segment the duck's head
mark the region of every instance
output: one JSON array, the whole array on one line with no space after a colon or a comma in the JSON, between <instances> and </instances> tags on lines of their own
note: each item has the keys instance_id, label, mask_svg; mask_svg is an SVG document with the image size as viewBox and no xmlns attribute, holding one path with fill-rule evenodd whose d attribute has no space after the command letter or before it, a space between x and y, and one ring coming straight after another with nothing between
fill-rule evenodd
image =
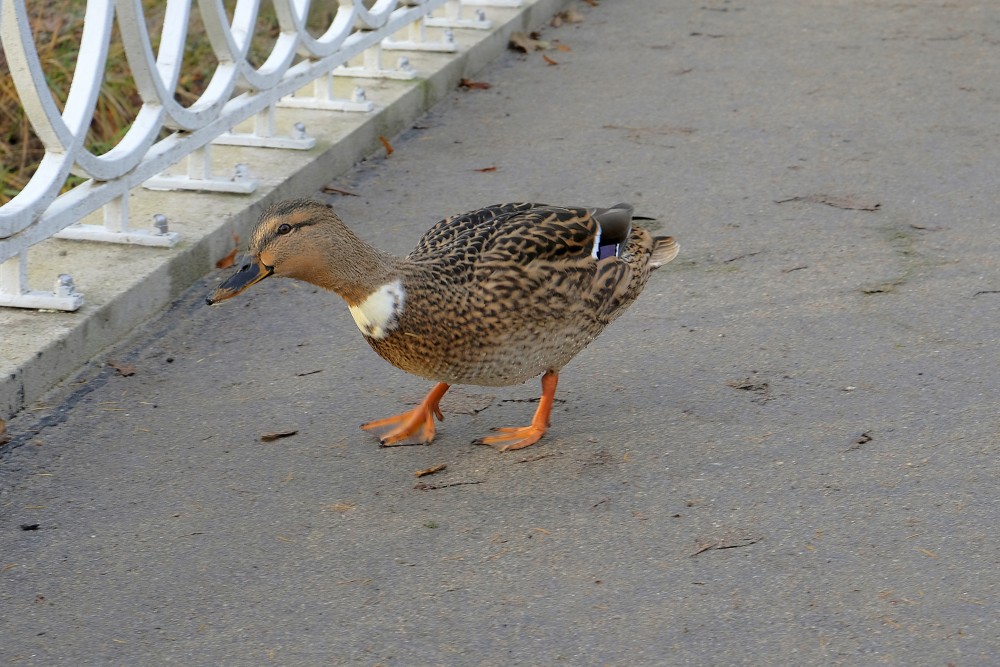
<instances>
[{"instance_id":1,"label":"duck's head","mask_svg":"<svg viewBox=\"0 0 1000 667\"><path fill-rule=\"evenodd\" d=\"M349 230L326 204L310 200L290 200L276 204L263 213L251 235L247 254L240 268L220 285L206 300L210 305L232 297L270 276L291 277L338 291L342 271L337 268L353 255L352 247L365 254L361 247L366 245Z\"/></svg>"}]
</instances>

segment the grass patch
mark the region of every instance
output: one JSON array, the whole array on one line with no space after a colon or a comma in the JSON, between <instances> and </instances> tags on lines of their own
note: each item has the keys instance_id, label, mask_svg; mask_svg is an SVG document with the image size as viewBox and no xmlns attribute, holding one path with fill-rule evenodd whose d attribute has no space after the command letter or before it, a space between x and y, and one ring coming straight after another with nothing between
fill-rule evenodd
<instances>
[{"instance_id":1,"label":"grass patch","mask_svg":"<svg viewBox=\"0 0 1000 667\"><path fill-rule=\"evenodd\" d=\"M45 0L26 3L37 51L50 91L61 109L68 94L82 37L86 0ZM31 127L14 86L6 59L0 51L0 205L5 204L22 190L35 172L44 154L44 146ZM103 154L113 148L128 131L142 103L128 66L116 21L98 102L85 142L86 147L96 154ZM195 2L191 12L181 75L174 98L186 107L196 101L210 81L218 62L206 36L200 15ZM252 39L249 59L256 68L264 62L279 33L278 22L271 3L265 3L260 10ZM161 0L143 0L147 27L155 54L158 47L166 3ZM330 23L336 10L334 6L313 8L306 24L317 37ZM85 179L71 175L63 188L68 189ZM235 0L223 0L230 17L236 4Z\"/></svg>"}]
</instances>

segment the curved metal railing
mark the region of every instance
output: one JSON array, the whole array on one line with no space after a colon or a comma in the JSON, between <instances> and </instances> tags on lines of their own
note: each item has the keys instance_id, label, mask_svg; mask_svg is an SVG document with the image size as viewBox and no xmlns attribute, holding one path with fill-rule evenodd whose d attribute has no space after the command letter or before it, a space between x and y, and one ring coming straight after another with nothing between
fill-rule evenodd
<instances>
[{"instance_id":1,"label":"curved metal railing","mask_svg":"<svg viewBox=\"0 0 1000 667\"><path fill-rule=\"evenodd\" d=\"M290 136L275 136L274 106L369 111L373 106L358 89L350 100L333 96L332 76L412 78L415 74L402 57L393 68L381 65L384 49L455 51L450 28L489 28L481 10L472 18L462 18L461 0L339 0L332 20L318 37L305 28L311 0L272 0L280 31L262 65L254 67L248 57L261 0L236 0L231 20L221 0L198 0L198 9L218 65L199 98L188 107L176 100L193 0L169 0L155 53L140 0L88 0L80 48L68 95L61 111L49 88L35 46L24 0L0 0L0 42L21 102L45 152L36 172L20 193L0 208L0 306L76 310L83 301L66 275L58 278L54 292L31 291L26 283L29 248L47 238L56 237L171 247L179 239L162 221L150 231L128 227L127 193L137 186L251 192L256 184L244 176L213 178L207 166L210 143L220 143L290 149L310 148L314 143L299 126ZM84 145L96 109L115 22L142 105L129 129L111 150L98 156ZM189 165L185 176L162 177L162 171L186 158ZM79 224L83 218L104 206L104 225ZM309 83L323 83L312 98L292 95ZM253 133L232 134L232 127L255 117ZM512 0L465 0L465 4L513 5ZM63 192L71 173L88 179ZM424 32L426 26L438 27L433 40ZM445 4L443 17L432 17L431 12ZM390 39L407 29L409 40ZM361 56L362 66L345 66Z\"/></svg>"}]
</instances>

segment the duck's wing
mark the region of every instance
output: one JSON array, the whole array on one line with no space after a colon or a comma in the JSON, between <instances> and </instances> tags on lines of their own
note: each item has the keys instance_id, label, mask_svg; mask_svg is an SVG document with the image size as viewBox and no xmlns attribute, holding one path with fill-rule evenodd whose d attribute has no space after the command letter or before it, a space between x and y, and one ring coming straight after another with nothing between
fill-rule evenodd
<instances>
[{"instance_id":1,"label":"duck's wing","mask_svg":"<svg viewBox=\"0 0 1000 667\"><path fill-rule=\"evenodd\" d=\"M427 231L407 258L414 261L434 260L439 259L454 252L456 248L465 248L469 251L482 250L483 242L491 232L501 227L507 219L540 206L532 203L506 203L489 206L448 217L436 223Z\"/></svg>"},{"instance_id":2,"label":"duck's wing","mask_svg":"<svg viewBox=\"0 0 1000 667\"><path fill-rule=\"evenodd\" d=\"M490 206L443 220L431 228L408 258L413 261L432 262L438 279L474 287L475 291L500 299L509 294L512 307L520 308L514 296L550 294L552 299L587 301L600 319L619 311L621 304L632 299L633 281L645 274L652 240L650 233L632 228L633 207L627 204L618 204L609 208L563 207L529 203L515 203Z\"/></svg>"},{"instance_id":3,"label":"duck's wing","mask_svg":"<svg viewBox=\"0 0 1000 667\"><path fill-rule=\"evenodd\" d=\"M561 261L571 263L575 260L598 260L613 255L620 256L631 231L632 207L626 203L603 209L576 207L561 207L532 203L512 203L495 205L447 218L434 225L423 237L408 258L417 261L426 260L453 261L460 264L507 262L525 265L535 261Z\"/></svg>"}]
</instances>

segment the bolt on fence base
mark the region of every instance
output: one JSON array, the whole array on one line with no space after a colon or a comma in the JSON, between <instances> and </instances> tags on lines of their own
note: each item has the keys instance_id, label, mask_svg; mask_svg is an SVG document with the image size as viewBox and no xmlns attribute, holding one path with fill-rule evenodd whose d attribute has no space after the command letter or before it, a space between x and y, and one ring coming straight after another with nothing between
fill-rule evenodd
<instances>
[{"instance_id":1,"label":"bolt on fence base","mask_svg":"<svg viewBox=\"0 0 1000 667\"><path fill-rule=\"evenodd\" d=\"M58 275L53 292L37 291L27 289L27 257L22 253L0 264L0 307L13 307L39 310L76 311L83 305L83 294L76 291L72 278L67 274Z\"/></svg>"}]
</instances>

